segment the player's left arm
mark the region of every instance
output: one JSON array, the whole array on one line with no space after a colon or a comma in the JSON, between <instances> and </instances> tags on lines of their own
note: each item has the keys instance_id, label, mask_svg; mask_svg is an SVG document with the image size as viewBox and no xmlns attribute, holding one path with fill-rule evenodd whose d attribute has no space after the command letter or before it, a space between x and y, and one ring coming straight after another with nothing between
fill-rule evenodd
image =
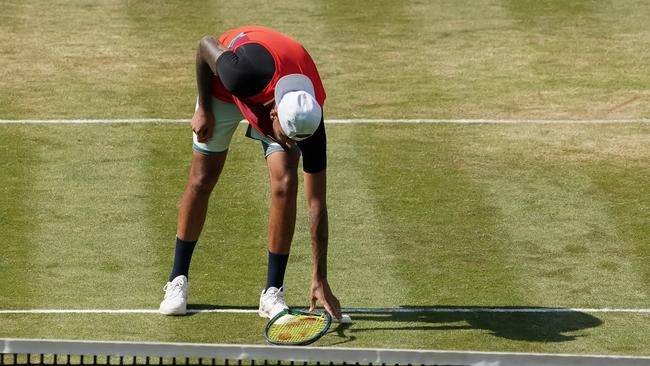
<instances>
[{"instance_id":1,"label":"player's left arm","mask_svg":"<svg viewBox=\"0 0 650 366\"><path fill-rule=\"evenodd\" d=\"M312 244L312 251L314 263L312 275L312 282L310 294L310 309L315 308L316 302L320 302L326 310L337 319L341 319L341 308L339 300L337 299L330 288L327 276L327 262L329 231L328 224L328 215L326 201L326 169L316 173L304 173L304 187L307 200L309 217L309 227Z\"/></svg>"},{"instance_id":2,"label":"player's left arm","mask_svg":"<svg viewBox=\"0 0 650 366\"><path fill-rule=\"evenodd\" d=\"M304 187L308 207L309 219L309 226L314 264L312 275L312 284L310 294L310 308L312 309L316 306L316 302L320 302L330 314L338 319L341 319L341 307L339 301L334 295L329 285L327 274L329 229L326 195L327 182L326 165L326 138L324 122L323 121L312 137L297 143L303 153Z\"/></svg>"}]
</instances>

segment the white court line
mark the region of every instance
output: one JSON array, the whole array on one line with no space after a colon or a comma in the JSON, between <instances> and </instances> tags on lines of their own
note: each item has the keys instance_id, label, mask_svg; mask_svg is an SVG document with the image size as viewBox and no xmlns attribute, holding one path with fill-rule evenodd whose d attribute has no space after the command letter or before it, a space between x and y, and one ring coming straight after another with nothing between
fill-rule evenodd
<instances>
[{"instance_id":1,"label":"white court line","mask_svg":"<svg viewBox=\"0 0 650 366\"><path fill-rule=\"evenodd\" d=\"M650 123L650 119L646 118L638 119L578 119L574 120L568 119L498 119L327 119L325 123L332 124L383 124L387 123L404 124L434 124L438 123L445 124L615 124L638 123ZM124 124L131 123L135 124L148 123L190 123L189 119L142 118L141 118L133 119L24 119L18 120L0 119L0 124Z\"/></svg>"},{"instance_id":2,"label":"white court line","mask_svg":"<svg viewBox=\"0 0 650 366\"><path fill-rule=\"evenodd\" d=\"M506 307L500 308L482 307L472 308L453 308L455 307L443 308L432 307L426 308L343 308L341 312L352 314L388 314L421 313L574 313L578 312L583 313L623 313L650 314L650 308L533 308L510 308ZM20 310L0 310L0 315L21 314L157 314L159 310L151 309L30 309ZM193 309L189 308L187 313L234 313L238 314L257 313L257 309L222 309L218 308L210 309Z\"/></svg>"},{"instance_id":3,"label":"white court line","mask_svg":"<svg viewBox=\"0 0 650 366\"><path fill-rule=\"evenodd\" d=\"M412 124L433 124L437 123L458 124L613 124L636 123L650 123L650 119L596 119L576 120L564 119L560 120L530 119L340 119L326 120L327 123L334 124L379 124L383 123Z\"/></svg>"},{"instance_id":4,"label":"white court line","mask_svg":"<svg viewBox=\"0 0 650 366\"><path fill-rule=\"evenodd\" d=\"M174 119L152 118L137 118L135 119L32 119L12 120L0 119L0 124L127 124L131 123L135 124L142 123L189 123L190 119Z\"/></svg>"}]
</instances>

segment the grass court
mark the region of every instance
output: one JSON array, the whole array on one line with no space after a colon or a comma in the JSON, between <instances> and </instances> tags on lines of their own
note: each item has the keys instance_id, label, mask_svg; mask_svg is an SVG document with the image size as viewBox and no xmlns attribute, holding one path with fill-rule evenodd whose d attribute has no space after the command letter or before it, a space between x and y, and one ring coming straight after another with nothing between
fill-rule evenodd
<instances>
[{"instance_id":1,"label":"grass court","mask_svg":"<svg viewBox=\"0 0 650 366\"><path fill-rule=\"evenodd\" d=\"M623 123L501 124L328 124L329 153L330 283L345 308L446 308L449 312L352 312L353 324L334 328L315 345L493 351L649 355L650 309L650 123L650 69L649 3L638 1L481 1L465 4L452 1L286 1L267 3L196 1L27 1L0 3L0 119L191 118L195 100L194 53L199 37L246 23L271 26L300 40L315 58L327 89L326 119L397 118L627 120ZM35 309L157 309L172 260L177 206L188 172L192 137L186 123L123 124L0 124L0 228L4 243L0 260L0 310ZM256 309L266 272L265 234L269 197L266 167L259 144L244 137L241 125L234 138L225 169L210 202L209 216L190 269L190 305L205 309ZM173 318L152 314L0 314L0 337L159 341L262 344L265 321L251 313L203 313ZM300 194L298 223L286 279L288 305L307 306L311 261L304 200ZM512 308L565 309L560 312L458 312L470 308ZM633 309L626 313L572 311L568 309Z\"/></svg>"}]
</instances>

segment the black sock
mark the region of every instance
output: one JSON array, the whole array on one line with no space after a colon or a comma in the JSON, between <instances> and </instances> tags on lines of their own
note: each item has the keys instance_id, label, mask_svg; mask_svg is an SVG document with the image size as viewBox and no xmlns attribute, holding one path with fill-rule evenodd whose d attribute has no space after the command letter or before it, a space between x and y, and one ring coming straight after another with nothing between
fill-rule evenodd
<instances>
[{"instance_id":1,"label":"black sock","mask_svg":"<svg viewBox=\"0 0 650 366\"><path fill-rule=\"evenodd\" d=\"M281 288L283 285L284 277L289 255L290 254L276 254L269 251L268 254L268 261L267 278L266 289L272 287Z\"/></svg>"},{"instance_id":2,"label":"black sock","mask_svg":"<svg viewBox=\"0 0 650 366\"><path fill-rule=\"evenodd\" d=\"M194 249L196 245L197 241L183 241L177 237L176 240L175 254L174 259L173 268L169 278L170 283L175 277L182 275L188 276L189 268L192 255Z\"/></svg>"}]
</instances>

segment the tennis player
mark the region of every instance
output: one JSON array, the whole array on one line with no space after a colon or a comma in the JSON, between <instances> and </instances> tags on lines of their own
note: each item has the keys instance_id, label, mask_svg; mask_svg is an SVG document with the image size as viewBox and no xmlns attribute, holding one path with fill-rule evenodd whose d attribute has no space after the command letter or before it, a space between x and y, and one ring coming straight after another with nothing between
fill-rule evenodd
<instances>
[{"instance_id":1,"label":"tennis player","mask_svg":"<svg viewBox=\"0 0 650 366\"><path fill-rule=\"evenodd\" d=\"M198 102L191 123L193 134L193 153L189 179L180 203L173 268L159 310L164 315L178 315L186 313L188 297L188 275L191 257L205 221L209 198L224 166L232 136L241 120L246 119L249 123L246 135L261 142L269 173L271 189L271 205L268 223L268 264L266 285L260 296L259 315L270 318L286 308L283 282L295 226L299 159L303 156L304 188L307 204L314 263L309 302L312 309L318 301L334 318L341 319L340 303L333 293L327 279L328 219L326 200L326 138L323 110L326 95L315 64L303 46L288 36L262 26L245 26L228 31L217 39L207 36L200 40L196 60Z\"/></svg>"}]
</instances>

